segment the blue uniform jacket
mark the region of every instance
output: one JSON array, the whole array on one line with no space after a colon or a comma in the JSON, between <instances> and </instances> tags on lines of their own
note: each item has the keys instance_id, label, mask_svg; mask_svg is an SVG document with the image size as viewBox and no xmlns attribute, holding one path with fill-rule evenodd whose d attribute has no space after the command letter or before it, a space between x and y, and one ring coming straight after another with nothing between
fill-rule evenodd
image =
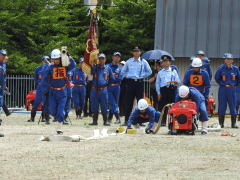
<instances>
[{"instance_id":1,"label":"blue uniform jacket","mask_svg":"<svg viewBox=\"0 0 240 180\"><path fill-rule=\"evenodd\" d=\"M45 72L46 72L49 66L46 64L44 64L40 66L35 68L34 76L34 80L36 85L37 88L39 84L40 85L41 82Z\"/></svg>"},{"instance_id":2,"label":"blue uniform jacket","mask_svg":"<svg viewBox=\"0 0 240 180\"><path fill-rule=\"evenodd\" d=\"M148 119L149 119L149 123L147 128L150 129L153 127L155 120L155 115L156 111L153 107L149 106L143 114L138 108L135 108L133 112L131 114L127 123L128 127L130 127L132 125L133 121L137 119L137 118Z\"/></svg>"},{"instance_id":3,"label":"blue uniform jacket","mask_svg":"<svg viewBox=\"0 0 240 180\"><path fill-rule=\"evenodd\" d=\"M111 79L109 80L109 84L121 84L121 82L123 78L122 74L121 73L122 66L120 65L114 65L111 63L107 65L110 69L111 68L112 71L114 76L115 76L115 80Z\"/></svg>"},{"instance_id":4,"label":"blue uniform jacket","mask_svg":"<svg viewBox=\"0 0 240 180\"><path fill-rule=\"evenodd\" d=\"M88 78L86 73L83 72L82 69L78 68L73 69L70 73L70 77L72 78L70 78L73 84L82 85L86 85L87 83Z\"/></svg>"},{"instance_id":5,"label":"blue uniform jacket","mask_svg":"<svg viewBox=\"0 0 240 180\"><path fill-rule=\"evenodd\" d=\"M112 68L110 68L106 65L105 65L102 67L101 67L98 65L94 65L92 69L92 73L93 77L92 85L95 87L100 88L108 85L109 79L114 80L116 80L111 69Z\"/></svg>"},{"instance_id":6,"label":"blue uniform jacket","mask_svg":"<svg viewBox=\"0 0 240 180\"><path fill-rule=\"evenodd\" d=\"M208 73L210 81L211 83L212 75L212 71L210 65L208 61L204 61L202 66L201 69L206 71ZM192 69L191 63L188 68L188 70Z\"/></svg>"},{"instance_id":7,"label":"blue uniform jacket","mask_svg":"<svg viewBox=\"0 0 240 180\"><path fill-rule=\"evenodd\" d=\"M221 86L230 85L236 86L239 85L240 75L238 67L237 67L233 65L232 64L230 68L227 68L226 64L221 64L223 65L219 66L215 74L215 79L217 83Z\"/></svg>"},{"instance_id":8,"label":"blue uniform jacket","mask_svg":"<svg viewBox=\"0 0 240 180\"><path fill-rule=\"evenodd\" d=\"M0 63L0 95L3 96L4 89L6 88L6 66L2 63Z\"/></svg>"},{"instance_id":9,"label":"blue uniform jacket","mask_svg":"<svg viewBox=\"0 0 240 180\"><path fill-rule=\"evenodd\" d=\"M199 72L195 72L196 71L192 70L193 69L189 70L185 73L183 81L183 84L189 87L193 87L200 91L204 96L206 98L208 98L210 90L211 84L210 86L210 81L208 73L204 70L200 69L200 71Z\"/></svg>"},{"instance_id":10,"label":"blue uniform jacket","mask_svg":"<svg viewBox=\"0 0 240 180\"><path fill-rule=\"evenodd\" d=\"M44 92L48 92L49 85L51 87L57 88L61 88L65 86L66 86L67 82L67 73L73 69L74 67L75 69L76 64L73 58L70 58L70 64L66 67L61 66L57 66L53 64L49 66L49 67L44 74L43 78L41 82L42 87L43 85Z\"/></svg>"},{"instance_id":11,"label":"blue uniform jacket","mask_svg":"<svg viewBox=\"0 0 240 180\"><path fill-rule=\"evenodd\" d=\"M205 103L205 99L203 95L196 89L194 88L190 88L189 96L188 99L190 99L194 102L196 103L197 109L198 110L199 110L201 103ZM174 102L178 102L182 100L181 99L179 95L176 96L176 101Z\"/></svg>"}]
</instances>

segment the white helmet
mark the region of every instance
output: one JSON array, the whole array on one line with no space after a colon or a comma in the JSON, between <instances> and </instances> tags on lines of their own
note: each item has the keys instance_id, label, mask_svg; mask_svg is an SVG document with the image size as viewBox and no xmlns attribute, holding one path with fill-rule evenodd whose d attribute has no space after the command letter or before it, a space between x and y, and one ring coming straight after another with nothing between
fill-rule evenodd
<instances>
[{"instance_id":1,"label":"white helmet","mask_svg":"<svg viewBox=\"0 0 240 180\"><path fill-rule=\"evenodd\" d=\"M188 96L190 90L188 89L190 88L184 85L182 85L181 87L180 85L179 92L179 96L182 98L184 98Z\"/></svg>"},{"instance_id":2,"label":"white helmet","mask_svg":"<svg viewBox=\"0 0 240 180\"><path fill-rule=\"evenodd\" d=\"M202 65L202 60L199 58L193 58L192 62L191 66L192 64L192 67L201 67Z\"/></svg>"},{"instance_id":3,"label":"white helmet","mask_svg":"<svg viewBox=\"0 0 240 180\"><path fill-rule=\"evenodd\" d=\"M51 53L51 59L56 59L61 57L61 51L58 49L54 49Z\"/></svg>"},{"instance_id":4,"label":"white helmet","mask_svg":"<svg viewBox=\"0 0 240 180\"><path fill-rule=\"evenodd\" d=\"M148 102L144 99L140 99L138 102L138 109L140 110L144 110L148 108Z\"/></svg>"}]
</instances>

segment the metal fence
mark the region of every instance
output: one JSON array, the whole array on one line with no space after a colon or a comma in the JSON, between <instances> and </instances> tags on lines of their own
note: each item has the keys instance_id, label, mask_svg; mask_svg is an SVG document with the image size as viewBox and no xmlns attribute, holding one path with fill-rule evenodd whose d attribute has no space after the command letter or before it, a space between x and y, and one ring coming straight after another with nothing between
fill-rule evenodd
<instances>
[{"instance_id":1,"label":"metal fence","mask_svg":"<svg viewBox=\"0 0 240 180\"><path fill-rule=\"evenodd\" d=\"M11 95L5 95L5 102L8 107L14 107L20 108L25 107L25 96L26 98L27 93L35 89L35 85L33 75L8 75L7 78L7 86L9 90L10 94Z\"/></svg>"}]
</instances>

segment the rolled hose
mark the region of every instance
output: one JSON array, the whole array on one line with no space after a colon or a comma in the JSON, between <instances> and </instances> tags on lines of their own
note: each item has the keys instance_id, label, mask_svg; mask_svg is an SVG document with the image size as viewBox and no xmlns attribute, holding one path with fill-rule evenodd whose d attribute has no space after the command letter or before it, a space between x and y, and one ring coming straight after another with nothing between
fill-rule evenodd
<instances>
[{"instance_id":1,"label":"rolled hose","mask_svg":"<svg viewBox=\"0 0 240 180\"><path fill-rule=\"evenodd\" d=\"M161 112L161 113L157 126L153 131L153 134L156 134L159 130L161 126L161 124L163 117L164 113L166 109L167 108L172 106L172 104L168 104L164 106Z\"/></svg>"}]
</instances>

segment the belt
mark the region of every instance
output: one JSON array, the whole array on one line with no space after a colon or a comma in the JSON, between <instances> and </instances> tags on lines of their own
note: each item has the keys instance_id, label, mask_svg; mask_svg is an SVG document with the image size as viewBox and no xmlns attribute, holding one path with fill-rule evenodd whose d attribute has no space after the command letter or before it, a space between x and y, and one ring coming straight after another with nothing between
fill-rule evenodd
<instances>
[{"instance_id":1,"label":"belt","mask_svg":"<svg viewBox=\"0 0 240 180\"><path fill-rule=\"evenodd\" d=\"M220 86L227 87L236 87L233 85L222 85Z\"/></svg>"},{"instance_id":2,"label":"belt","mask_svg":"<svg viewBox=\"0 0 240 180\"><path fill-rule=\"evenodd\" d=\"M143 82L144 81L143 77L142 79L135 79L127 78L127 81L134 82Z\"/></svg>"},{"instance_id":3,"label":"belt","mask_svg":"<svg viewBox=\"0 0 240 180\"><path fill-rule=\"evenodd\" d=\"M87 85L79 84L74 84L74 86L83 87L81 86L85 86Z\"/></svg>"},{"instance_id":4,"label":"belt","mask_svg":"<svg viewBox=\"0 0 240 180\"><path fill-rule=\"evenodd\" d=\"M51 87L51 89L56 90L62 90L66 88L66 85L60 88Z\"/></svg>"},{"instance_id":5,"label":"belt","mask_svg":"<svg viewBox=\"0 0 240 180\"><path fill-rule=\"evenodd\" d=\"M98 90L103 90L107 88L107 86L98 87L92 86L93 89Z\"/></svg>"},{"instance_id":6,"label":"belt","mask_svg":"<svg viewBox=\"0 0 240 180\"><path fill-rule=\"evenodd\" d=\"M163 88L171 88L169 89L177 88L177 86L171 85L167 85L169 86L160 87Z\"/></svg>"},{"instance_id":7,"label":"belt","mask_svg":"<svg viewBox=\"0 0 240 180\"><path fill-rule=\"evenodd\" d=\"M120 84L111 84L108 86L120 86Z\"/></svg>"}]
</instances>

